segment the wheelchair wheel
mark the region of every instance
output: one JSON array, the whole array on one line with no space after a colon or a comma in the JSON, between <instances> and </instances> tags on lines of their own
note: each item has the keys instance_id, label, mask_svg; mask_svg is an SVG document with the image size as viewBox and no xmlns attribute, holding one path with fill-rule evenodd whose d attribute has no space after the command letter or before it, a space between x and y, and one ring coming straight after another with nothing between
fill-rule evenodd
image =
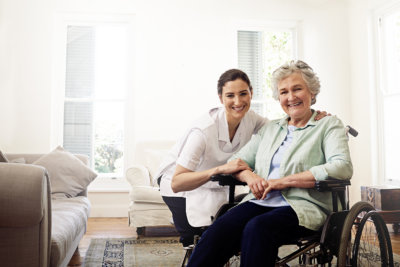
<instances>
[{"instance_id":1,"label":"wheelchair wheel","mask_svg":"<svg viewBox=\"0 0 400 267\"><path fill-rule=\"evenodd\" d=\"M369 211L363 218L357 231L355 238L355 244L353 248L353 254L354 266L368 266L368 263L375 261L381 262L381 266L393 266L393 256L390 238L386 225L381 216L375 211Z\"/></svg>"},{"instance_id":2,"label":"wheelchair wheel","mask_svg":"<svg viewBox=\"0 0 400 267\"><path fill-rule=\"evenodd\" d=\"M390 261L389 250L391 254L390 239L388 235L386 226L376 212L368 213L374 210L373 206L366 202L357 202L350 210L346 217L341 235L341 241L338 252L338 266L377 266L380 262L384 266L393 266L393 260ZM374 254L375 259L367 258Z\"/></svg>"}]
</instances>

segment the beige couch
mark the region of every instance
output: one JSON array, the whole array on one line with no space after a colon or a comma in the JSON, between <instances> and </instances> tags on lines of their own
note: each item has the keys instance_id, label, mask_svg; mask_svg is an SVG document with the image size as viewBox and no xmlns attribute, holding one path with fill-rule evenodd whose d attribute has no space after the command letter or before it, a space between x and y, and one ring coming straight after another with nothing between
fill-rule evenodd
<instances>
[{"instance_id":1,"label":"beige couch","mask_svg":"<svg viewBox=\"0 0 400 267\"><path fill-rule=\"evenodd\" d=\"M49 176L45 168L40 166L30 164L43 155L39 154L6 154L7 158L11 161L22 157L28 164L14 163L0 163L0 266L30 267L67 266L86 230L87 222L90 210L90 203L85 189L74 197L52 198ZM83 163L87 164L88 160L86 156L76 155Z\"/></svg>"}]
</instances>

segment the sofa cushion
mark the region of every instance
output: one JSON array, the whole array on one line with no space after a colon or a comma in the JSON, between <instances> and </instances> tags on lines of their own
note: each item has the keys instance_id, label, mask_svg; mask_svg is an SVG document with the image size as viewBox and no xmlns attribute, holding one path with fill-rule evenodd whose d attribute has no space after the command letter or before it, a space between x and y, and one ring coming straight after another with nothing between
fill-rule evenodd
<instances>
[{"instance_id":1,"label":"sofa cushion","mask_svg":"<svg viewBox=\"0 0 400 267\"><path fill-rule=\"evenodd\" d=\"M3 154L1 150L0 151L0 162L8 162L8 161L7 157Z\"/></svg>"},{"instance_id":2,"label":"sofa cushion","mask_svg":"<svg viewBox=\"0 0 400 267\"><path fill-rule=\"evenodd\" d=\"M43 166L48 170L51 187L51 191L54 196L71 197L77 196L80 192L84 191L87 187L98 175L88 167L79 159L71 153L59 146L56 149L49 153L44 155L34 162L32 164Z\"/></svg>"},{"instance_id":3,"label":"sofa cushion","mask_svg":"<svg viewBox=\"0 0 400 267\"><path fill-rule=\"evenodd\" d=\"M77 246L86 229L86 225L90 210L90 202L86 197L78 196L80 197L58 199L52 200L52 220L51 253L51 266L59 266L64 259L71 246Z\"/></svg>"}]
</instances>

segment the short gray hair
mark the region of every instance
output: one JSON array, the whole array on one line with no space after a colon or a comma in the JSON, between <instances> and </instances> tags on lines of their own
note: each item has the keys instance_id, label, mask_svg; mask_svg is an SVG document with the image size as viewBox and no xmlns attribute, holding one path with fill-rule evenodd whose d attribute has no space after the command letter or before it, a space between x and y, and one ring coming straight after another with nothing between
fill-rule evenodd
<instances>
[{"instance_id":1,"label":"short gray hair","mask_svg":"<svg viewBox=\"0 0 400 267\"><path fill-rule=\"evenodd\" d=\"M272 82L271 80L273 96L276 100L279 100L279 96L278 85L280 81L286 78L292 74L297 72L301 74L310 92L316 96L312 100L311 105L316 104L316 97L320 91L320 83L319 79L316 74L310 66L306 63L300 60L293 60L281 66L272 73Z\"/></svg>"}]
</instances>

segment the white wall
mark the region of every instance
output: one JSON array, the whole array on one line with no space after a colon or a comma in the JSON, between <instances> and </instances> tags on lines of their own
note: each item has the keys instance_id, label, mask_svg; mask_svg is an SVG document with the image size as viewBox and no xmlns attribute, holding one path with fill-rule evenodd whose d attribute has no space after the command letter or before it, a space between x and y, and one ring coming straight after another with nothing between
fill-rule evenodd
<instances>
[{"instance_id":1,"label":"white wall","mask_svg":"<svg viewBox=\"0 0 400 267\"><path fill-rule=\"evenodd\" d=\"M166 139L177 138L192 119L211 107L219 104L216 94L216 82L220 74L228 68L236 67L236 27L244 22L256 25L269 20L295 20L301 22L300 29L303 37L300 44L304 48L302 58L311 64L321 76L323 87L317 107L338 115L348 122L350 110L348 34L346 6L345 1L337 1L251 0L244 4L240 1L181 1L177 0L169 1L97 1L95 6L93 1L39 0L34 2L27 0L2 0L1 46L3 55L0 65L0 69L6 78L0 80L2 102L1 111L11 111L4 124L8 126L0 132L0 147L10 152L45 152L51 149L51 111L52 91L59 89L52 86L53 42L55 15L62 13L133 13L136 18L136 50L135 59L136 73L132 73L134 84L131 89L133 110L129 118L133 123L134 139Z\"/></svg>"},{"instance_id":2,"label":"white wall","mask_svg":"<svg viewBox=\"0 0 400 267\"><path fill-rule=\"evenodd\" d=\"M162 139L175 139L180 136L191 120L209 108L219 104L216 92L216 83L220 74L227 69L236 67L236 29L241 25L248 24L256 26L272 20L292 20L300 22L300 35L301 58L310 64L320 76L322 83L322 90L315 107L338 115L346 123L352 124L362 132L354 143L353 156L357 179L371 180L369 172L364 174L363 163L370 154L368 147L370 126L363 116L370 113L367 106L359 107L364 101L357 97L365 88L364 73L359 71L358 65L362 65L365 47L365 31L357 32L358 24L365 29L364 1L291 0L218 0L189 1L179 0L164 1L160 0L105 0L99 1L79 0L1 0L0 5L0 149L9 152L46 152L52 149L52 96L57 88L53 79L54 25L57 15L65 13L90 13L135 14L136 37L134 61L136 71L131 74L134 82L129 94L131 113L128 119L131 125L128 143L133 145L137 140ZM358 13L355 18L348 13L349 4L353 13ZM133 151L128 151L128 157L133 158ZM354 40L354 35L363 39ZM362 51L357 50L360 45Z\"/></svg>"}]
</instances>

